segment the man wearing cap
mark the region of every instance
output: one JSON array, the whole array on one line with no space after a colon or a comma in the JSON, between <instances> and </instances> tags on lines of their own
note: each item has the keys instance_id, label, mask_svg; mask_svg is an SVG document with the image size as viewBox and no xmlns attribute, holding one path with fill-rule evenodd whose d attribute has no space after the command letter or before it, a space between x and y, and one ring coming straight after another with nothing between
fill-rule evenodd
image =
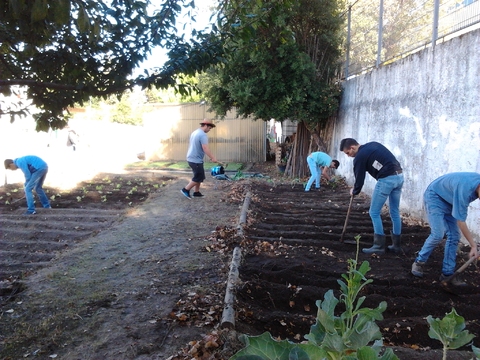
<instances>
[{"instance_id":1,"label":"man wearing cap","mask_svg":"<svg viewBox=\"0 0 480 360\"><path fill-rule=\"evenodd\" d=\"M208 138L207 133L215 126L212 121L204 119L200 124L200 128L196 130L191 134L187 156L187 160L190 167L192 168L193 174L192 180L181 190L182 194L189 199L191 199L190 191L193 187L193 197L202 197L203 195L200 191L200 185L205 180L204 161L204 156L207 155L212 162L218 162L214 155L211 152L208 146Z\"/></svg>"},{"instance_id":2,"label":"man wearing cap","mask_svg":"<svg viewBox=\"0 0 480 360\"><path fill-rule=\"evenodd\" d=\"M355 179L355 183L350 192L352 196L359 194L364 184L366 172L376 179L377 183L371 197L371 202L369 212L373 224L374 232L374 243L372 247L362 249L363 252L368 254L385 252L385 236L381 216L381 210L388 197L389 203L389 211L392 222L393 228L391 235L393 245L388 246L388 250L397 253L401 253L401 220L399 208L401 194L404 181L403 171L400 164L392 153L383 145L377 142L371 142L361 145L354 139L350 138L341 139L340 150L348 156L354 158L353 162Z\"/></svg>"},{"instance_id":3,"label":"man wearing cap","mask_svg":"<svg viewBox=\"0 0 480 360\"><path fill-rule=\"evenodd\" d=\"M38 156L30 155L28 156L21 157L14 159L6 159L4 162L5 169L15 170L19 169L24 173L25 179L24 190L28 208L24 215L32 215L36 214L33 193L34 188L43 207L51 210L51 206L49 200L42 187L48 171L48 164Z\"/></svg>"},{"instance_id":4,"label":"man wearing cap","mask_svg":"<svg viewBox=\"0 0 480 360\"><path fill-rule=\"evenodd\" d=\"M339 160L333 160L328 154L321 152L312 152L307 158L307 163L310 170L311 176L305 187L306 192L310 191L310 188L315 180L316 189L320 189L320 181L322 175L329 181L331 180L327 170L330 168L338 169L339 165Z\"/></svg>"}]
</instances>

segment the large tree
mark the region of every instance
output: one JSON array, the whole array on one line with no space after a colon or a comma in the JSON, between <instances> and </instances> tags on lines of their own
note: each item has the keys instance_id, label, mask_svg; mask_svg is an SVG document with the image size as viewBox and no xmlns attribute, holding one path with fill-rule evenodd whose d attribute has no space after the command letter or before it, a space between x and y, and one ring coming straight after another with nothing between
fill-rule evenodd
<instances>
[{"instance_id":1,"label":"large tree","mask_svg":"<svg viewBox=\"0 0 480 360\"><path fill-rule=\"evenodd\" d=\"M334 77L338 74L341 38L339 35L344 21L340 14L341 6L339 1L331 0L260 0L256 1L235 0L225 3L223 23L224 31L229 31L233 34L225 44L225 56L227 60L210 70L210 79L205 89L205 96L217 114L223 115L234 106L240 116L249 116L266 121L274 118L279 121L287 119L297 120L299 124L294 151L286 170L290 175L301 176L306 175L305 162L306 153L311 150L310 135L316 133L337 110L340 92L340 88ZM321 144L316 144L316 150Z\"/></svg>"},{"instance_id":2,"label":"large tree","mask_svg":"<svg viewBox=\"0 0 480 360\"><path fill-rule=\"evenodd\" d=\"M15 86L27 86L27 99L41 112L36 113L37 130L62 128L67 124L66 109L76 103L82 103L92 96L104 96L120 93L135 86L163 88L173 86L185 94L189 89L177 83L176 79L179 74L193 75L220 60L222 50L220 37L200 32L194 33L194 37L187 42L182 34L177 32L176 21L183 8L191 9L195 6L193 0L165 0L161 2L146 0L1 0L0 5L0 93L10 95ZM132 74L146 58L154 46L160 46L168 50L169 61L133 79ZM27 102L13 104L0 99L0 114L11 114L12 120L28 113Z\"/></svg>"}]
</instances>

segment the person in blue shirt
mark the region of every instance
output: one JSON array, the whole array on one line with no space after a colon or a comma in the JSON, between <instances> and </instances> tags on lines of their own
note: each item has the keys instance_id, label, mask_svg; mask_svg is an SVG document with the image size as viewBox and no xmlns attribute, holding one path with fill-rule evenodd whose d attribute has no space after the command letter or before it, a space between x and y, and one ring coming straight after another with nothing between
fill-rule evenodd
<instances>
[{"instance_id":1,"label":"person in blue shirt","mask_svg":"<svg viewBox=\"0 0 480 360\"><path fill-rule=\"evenodd\" d=\"M383 145L377 142L371 142L361 145L354 139L349 138L341 139L340 148L347 156L354 158L353 162L355 179L355 183L350 192L352 196L359 194L364 184L366 173L367 172L378 181L371 197L371 202L369 212L373 224L374 232L374 243L372 247L361 249L365 253L385 253L385 236L381 216L381 210L387 199L389 202L389 211L392 222L393 228L391 232L392 245L387 248L394 253L401 253L401 228L402 224L401 220L399 207L401 194L404 181L403 171L398 161L392 153Z\"/></svg>"},{"instance_id":2,"label":"person in blue shirt","mask_svg":"<svg viewBox=\"0 0 480 360\"><path fill-rule=\"evenodd\" d=\"M427 188L424 193L424 204L431 230L430 234L412 265L412 275L419 277L424 277L423 267L434 249L443 240L445 233L447 237L444 250L444 255L440 282L455 273L457 247L462 233L471 247L469 257L478 257L477 245L473 237L466 224L466 220L468 211L469 204L480 197L480 174L472 172L457 172L444 175L433 181ZM457 277L451 280L451 284L459 286L466 285L463 281Z\"/></svg>"},{"instance_id":3,"label":"person in blue shirt","mask_svg":"<svg viewBox=\"0 0 480 360\"><path fill-rule=\"evenodd\" d=\"M316 189L320 189L321 184L320 182L322 174L330 182L330 177L328 173L328 169L331 168L337 169L340 166L339 161L333 160L328 154L321 152L312 152L307 158L307 163L309 167L311 176L306 185L305 190L306 192L310 191L312 185L315 180Z\"/></svg>"},{"instance_id":4,"label":"person in blue shirt","mask_svg":"<svg viewBox=\"0 0 480 360\"><path fill-rule=\"evenodd\" d=\"M5 169L15 170L20 169L23 173L25 177L24 191L27 203L27 210L23 215L32 215L36 214L33 193L34 189L43 207L46 208L51 209L50 202L43 189L43 185L48 171L48 164L38 156L30 155L28 156L21 157L14 159L5 159L4 162Z\"/></svg>"},{"instance_id":5,"label":"person in blue shirt","mask_svg":"<svg viewBox=\"0 0 480 360\"><path fill-rule=\"evenodd\" d=\"M206 155L214 162L218 162L215 156L213 155L208 146L208 138L207 133L216 126L212 121L204 119L200 124L200 128L193 132L190 137L189 147L187 153L187 161L193 172L193 177L189 183L185 187L180 190L182 194L189 199L191 199L190 191L193 187L194 192L193 197L202 197L203 195L200 191L200 185L205 180L204 161L204 156Z\"/></svg>"}]
</instances>

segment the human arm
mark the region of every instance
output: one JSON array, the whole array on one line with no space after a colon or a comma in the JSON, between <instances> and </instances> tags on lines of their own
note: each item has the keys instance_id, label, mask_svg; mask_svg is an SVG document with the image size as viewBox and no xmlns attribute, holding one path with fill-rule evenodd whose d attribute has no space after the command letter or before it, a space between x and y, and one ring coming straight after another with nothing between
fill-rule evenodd
<instances>
[{"instance_id":1,"label":"human arm","mask_svg":"<svg viewBox=\"0 0 480 360\"><path fill-rule=\"evenodd\" d=\"M466 224L466 222L458 220L457 223L463 235L466 239L470 245L471 249L470 250L469 257L478 257L478 253L477 246L476 242L475 242L471 233Z\"/></svg>"},{"instance_id":2,"label":"human arm","mask_svg":"<svg viewBox=\"0 0 480 360\"><path fill-rule=\"evenodd\" d=\"M329 175L329 167L327 166L323 166L322 169L322 176L328 181L332 180L331 179Z\"/></svg>"},{"instance_id":3,"label":"human arm","mask_svg":"<svg viewBox=\"0 0 480 360\"><path fill-rule=\"evenodd\" d=\"M361 191L362 188L364 184L366 173L366 168L365 164L362 160L362 159L356 157L354 161L354 169L355 181L354 186L351 190L351 195L358 195Z\"/></svg>"},{"instance_id":4,"label":"human arm","mask_svg":"<svg viewBox=\"0 0 480 360\"><path fill-rule=\"evenodd\" d=\"M217 163L218 161L214 155L211 152L208 146L208 144L202 144L202 148L205 154L209 157L211 161Z\"/></svg>"}]
</instances>

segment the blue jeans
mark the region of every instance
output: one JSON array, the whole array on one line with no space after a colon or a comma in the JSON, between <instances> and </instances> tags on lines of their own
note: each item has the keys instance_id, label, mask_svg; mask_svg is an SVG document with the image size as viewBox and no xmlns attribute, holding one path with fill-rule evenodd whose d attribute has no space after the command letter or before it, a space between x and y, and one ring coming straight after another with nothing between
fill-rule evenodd
<instances>
[{"instance_id":1,"label":"blue jeans","mask_svg":"<svg viewBox=\"0 0 480 360\"><path fill-rule=\"evenodd\" d=\"M29 181L25 183L25 195L27 203L27 207L28 207L27 211L31 213L35 210L35 206L33 194L32 190L35 190L43 207L49 207L50 203L48 198L45 193L42 187L46 177L48 171L48 167L44 169L40 169L31 174Z\"/></svg>"},{"instance_id":2,"label":"blue jeans","mask_svg":"<svg viewBox=\"0 0 480 360\"><path fill-rule=\"evenodd\" d=\"M381 215L382 208L388 197L389 203L389 211L393 226L392 234L401 235L401 226L402 226L399 208L401 194L404 181L404 177L402 173L397 175L392 175L378 180L373 193L369 213L372 220L375 234L381 235L385 235L384 233Z\"/></svg>"},{"instance_id":3,"label":"blue jeans","mask_svg":"<svg viewBox=\"0 0 480 360\"><path fill-rule=\"evenodd\" d=\"M311 173L311 176L306 185L305 190L309 191L314 181L315 181L316 188L320 188L320 184L321 174L320 168L317 164L312 157L308 156L307 158L307 162Z\"/></svg>"},{"instance_id":4,"label":"blue jeans","mask_svg":"<svg viewBox=\"0 0 480 360\"><path fill-rule=\"evenodd\" d=\"M446 202L442 199L434 192L427 189L424 195L424 202L431 231L430 235L426 240L415 261L418 262L426 262L435 248L443 239L446 233L447 239L445 245L442 269L442 273L447 276L454 274L456 263L456 255L457 247L461 237L461 233L457 224L457 220L451 215L452 211L452 205Z\"/></svg>"}]
</instances>

